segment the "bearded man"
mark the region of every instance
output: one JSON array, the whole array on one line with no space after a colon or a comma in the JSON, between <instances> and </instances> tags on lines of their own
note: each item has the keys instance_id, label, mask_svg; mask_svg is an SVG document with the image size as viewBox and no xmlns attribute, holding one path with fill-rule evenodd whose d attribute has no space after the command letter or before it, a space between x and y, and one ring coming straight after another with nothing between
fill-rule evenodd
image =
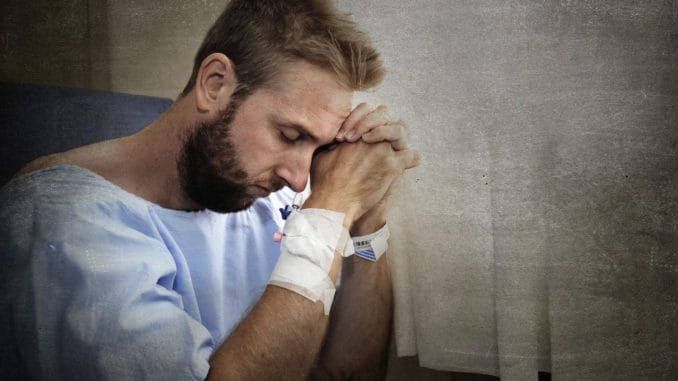
<instances>
[{"instance_id":1,"label":"bearded man","mask_svg":"<svg viewBox=\"0 0 678 381\"><path fill-rule=\"evenodd\" d=\"M382 239L381 250L373 243L372 255L384 251L387 196L392 185L405 169L417 165L418 154L406 146L403 124L389 119L385 107L351 106L353 92L375 87L385 75L377 52L348 16L338 12L329 1L232 0L208 33L197 54L191 78L181 95L163 115L136 134L40 158L23 168L1 192L1 252L6 265L2 271L2 379L240 379L383 378L390 328L392 298L386 258L370 261L356 255L352 237L363 243ZM279 212L308 186L309 176L313 188L303 206L292 211L285 224ZM273 242L272 236L282 228L282 243Z\"/></svg>"}]
</instances>

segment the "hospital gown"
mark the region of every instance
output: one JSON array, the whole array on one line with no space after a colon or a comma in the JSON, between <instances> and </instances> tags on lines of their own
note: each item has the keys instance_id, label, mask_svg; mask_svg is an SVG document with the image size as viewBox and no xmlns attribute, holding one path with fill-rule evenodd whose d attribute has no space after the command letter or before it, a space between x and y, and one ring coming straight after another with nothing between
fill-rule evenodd
<instances>
[{"instance_id":1,"label":"hospital gown","mask_svg":"<svg viewBox=\"0 0 678 381\"><path fill-rule=\"evenodd\" d=\"M294 193L286 189L259 200L249 209L237 213L221 214L208 211L190 212L165 209L125 191L92 172L73 166L59 166L33 172L6 185L0 193L0 253L3 265L0 271L0 380L29 376L36 379L154 379L173 380L204 379L209 371L209 356L232 331L262 295L279 254L279 246L272 241L273 233L281 229L282 221L278 209L289 203Z\"/></svg>"}]
</instances>

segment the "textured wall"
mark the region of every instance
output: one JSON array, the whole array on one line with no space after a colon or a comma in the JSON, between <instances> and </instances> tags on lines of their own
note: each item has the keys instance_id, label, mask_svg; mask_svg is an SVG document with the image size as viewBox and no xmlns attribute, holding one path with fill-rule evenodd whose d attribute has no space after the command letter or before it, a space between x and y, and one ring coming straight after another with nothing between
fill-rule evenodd
<instances>
[{"instance_id":1,"label":"textured wall","mask_svg":"<svg viewBox=\"0 0 678 381\"><path fill-rule=\"evenodd\" d=\"M34 2L34 5L27 7L24 1L9 0L2 3L0 10L0 32L2 37L0 53L2 80L12 79L23 82L60 83L64 81L81 87L89 85L88 18L86 0L74 0L56 3L45 0Z\"/></svg>"},{"instance_id":2,"label":"textured wall","mask_svg":"<svg viewBox=\"0 0 678 381\"><path fill-rule=\"evenodd\" d=\"M191 73L193 58L205 33L223 9L224 1L195 0L187 1L167 1L163 2L134 0L110 1L107 8L108 16L111 21L107 31L109 37L111 90L119 92L133 93L174 98L181 92Z\"/></svg>"},{"instance_id":3,"label":"textured wall","mask_svg":"<svg viewBox=\"0 0 678 381\"><path fill-rule=\"evenodd\" d=\"M109 85L108 77L107 38L107 21L105 0L62 0L58 1L42 0L27 2L19 0L7 0L0 3L0 80L24 83L32 83L74 87L107 89Z\"/></svg>"}]
</instances>

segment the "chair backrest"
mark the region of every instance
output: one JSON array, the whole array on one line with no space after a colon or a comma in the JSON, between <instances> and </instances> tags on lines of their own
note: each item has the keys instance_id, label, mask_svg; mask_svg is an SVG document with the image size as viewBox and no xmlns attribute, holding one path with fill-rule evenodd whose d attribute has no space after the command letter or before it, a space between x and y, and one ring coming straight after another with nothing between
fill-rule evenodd
<instances>
[{"instance_id":1,"label":"chair backrest","mask_svg":"<svg viewBox=\"0 0 678 381\"><path fill-rule=\"evenodd\" d=\"M65 88L0 82L0 186L5 184L22 166L34 159L44 155L63 151L83 145L131 134L139 130L154 120L173 103L171 99L80 89Z\"/></svg>"}]
</instances>

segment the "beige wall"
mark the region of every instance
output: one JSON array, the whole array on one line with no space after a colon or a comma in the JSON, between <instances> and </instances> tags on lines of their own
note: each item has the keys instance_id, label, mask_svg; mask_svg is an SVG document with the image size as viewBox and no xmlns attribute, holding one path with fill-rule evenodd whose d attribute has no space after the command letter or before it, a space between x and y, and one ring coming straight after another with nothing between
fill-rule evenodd
<instances>
[{"instance_id":1,"label":"beige wall","mask_svg":"<svg viewBox=\"0 0 678 381\"><path fill-rule=\"evenodd\" d=\"M223 7L223 2L198 0L182 1L166 1L160 6L154 1L121 0L110 3L107 9L109 20L108 35L109 39L111 91L175 98L183 88L190 75L193 57L206 31L219 14Z\"/></svg>"},{"instance_id":2,"label":"beige wall","mask_svg":"<svg viewBox=\"0 0 678 381\"><path fill-rule=\"evenodd\" d=\"M45 84L58 86L90 88L120 92L174 98L181 90L190 75L193 57L206 30L218 15L224 2L212 1L167 1L163 2L126 0L113 1L97 0L71 0L26 2L11 0L1 5L2 14L0 80L13 82Z\"/></svg>"},{"instance_id":3,"label":"beige wall","mask_svg":"<svg viewBox=\"0 0 678 381\"><path fill-rule=\"evenodd\" d=\"M0 33L0 80L82 87L90 87L93 81L91 77L90 42L88 4L87 0L71 0L55 2L47 0L40 0L28 3L20 0L8 0L0 4L0 17L2 21Z\"/></svg>"}]
</instances>

